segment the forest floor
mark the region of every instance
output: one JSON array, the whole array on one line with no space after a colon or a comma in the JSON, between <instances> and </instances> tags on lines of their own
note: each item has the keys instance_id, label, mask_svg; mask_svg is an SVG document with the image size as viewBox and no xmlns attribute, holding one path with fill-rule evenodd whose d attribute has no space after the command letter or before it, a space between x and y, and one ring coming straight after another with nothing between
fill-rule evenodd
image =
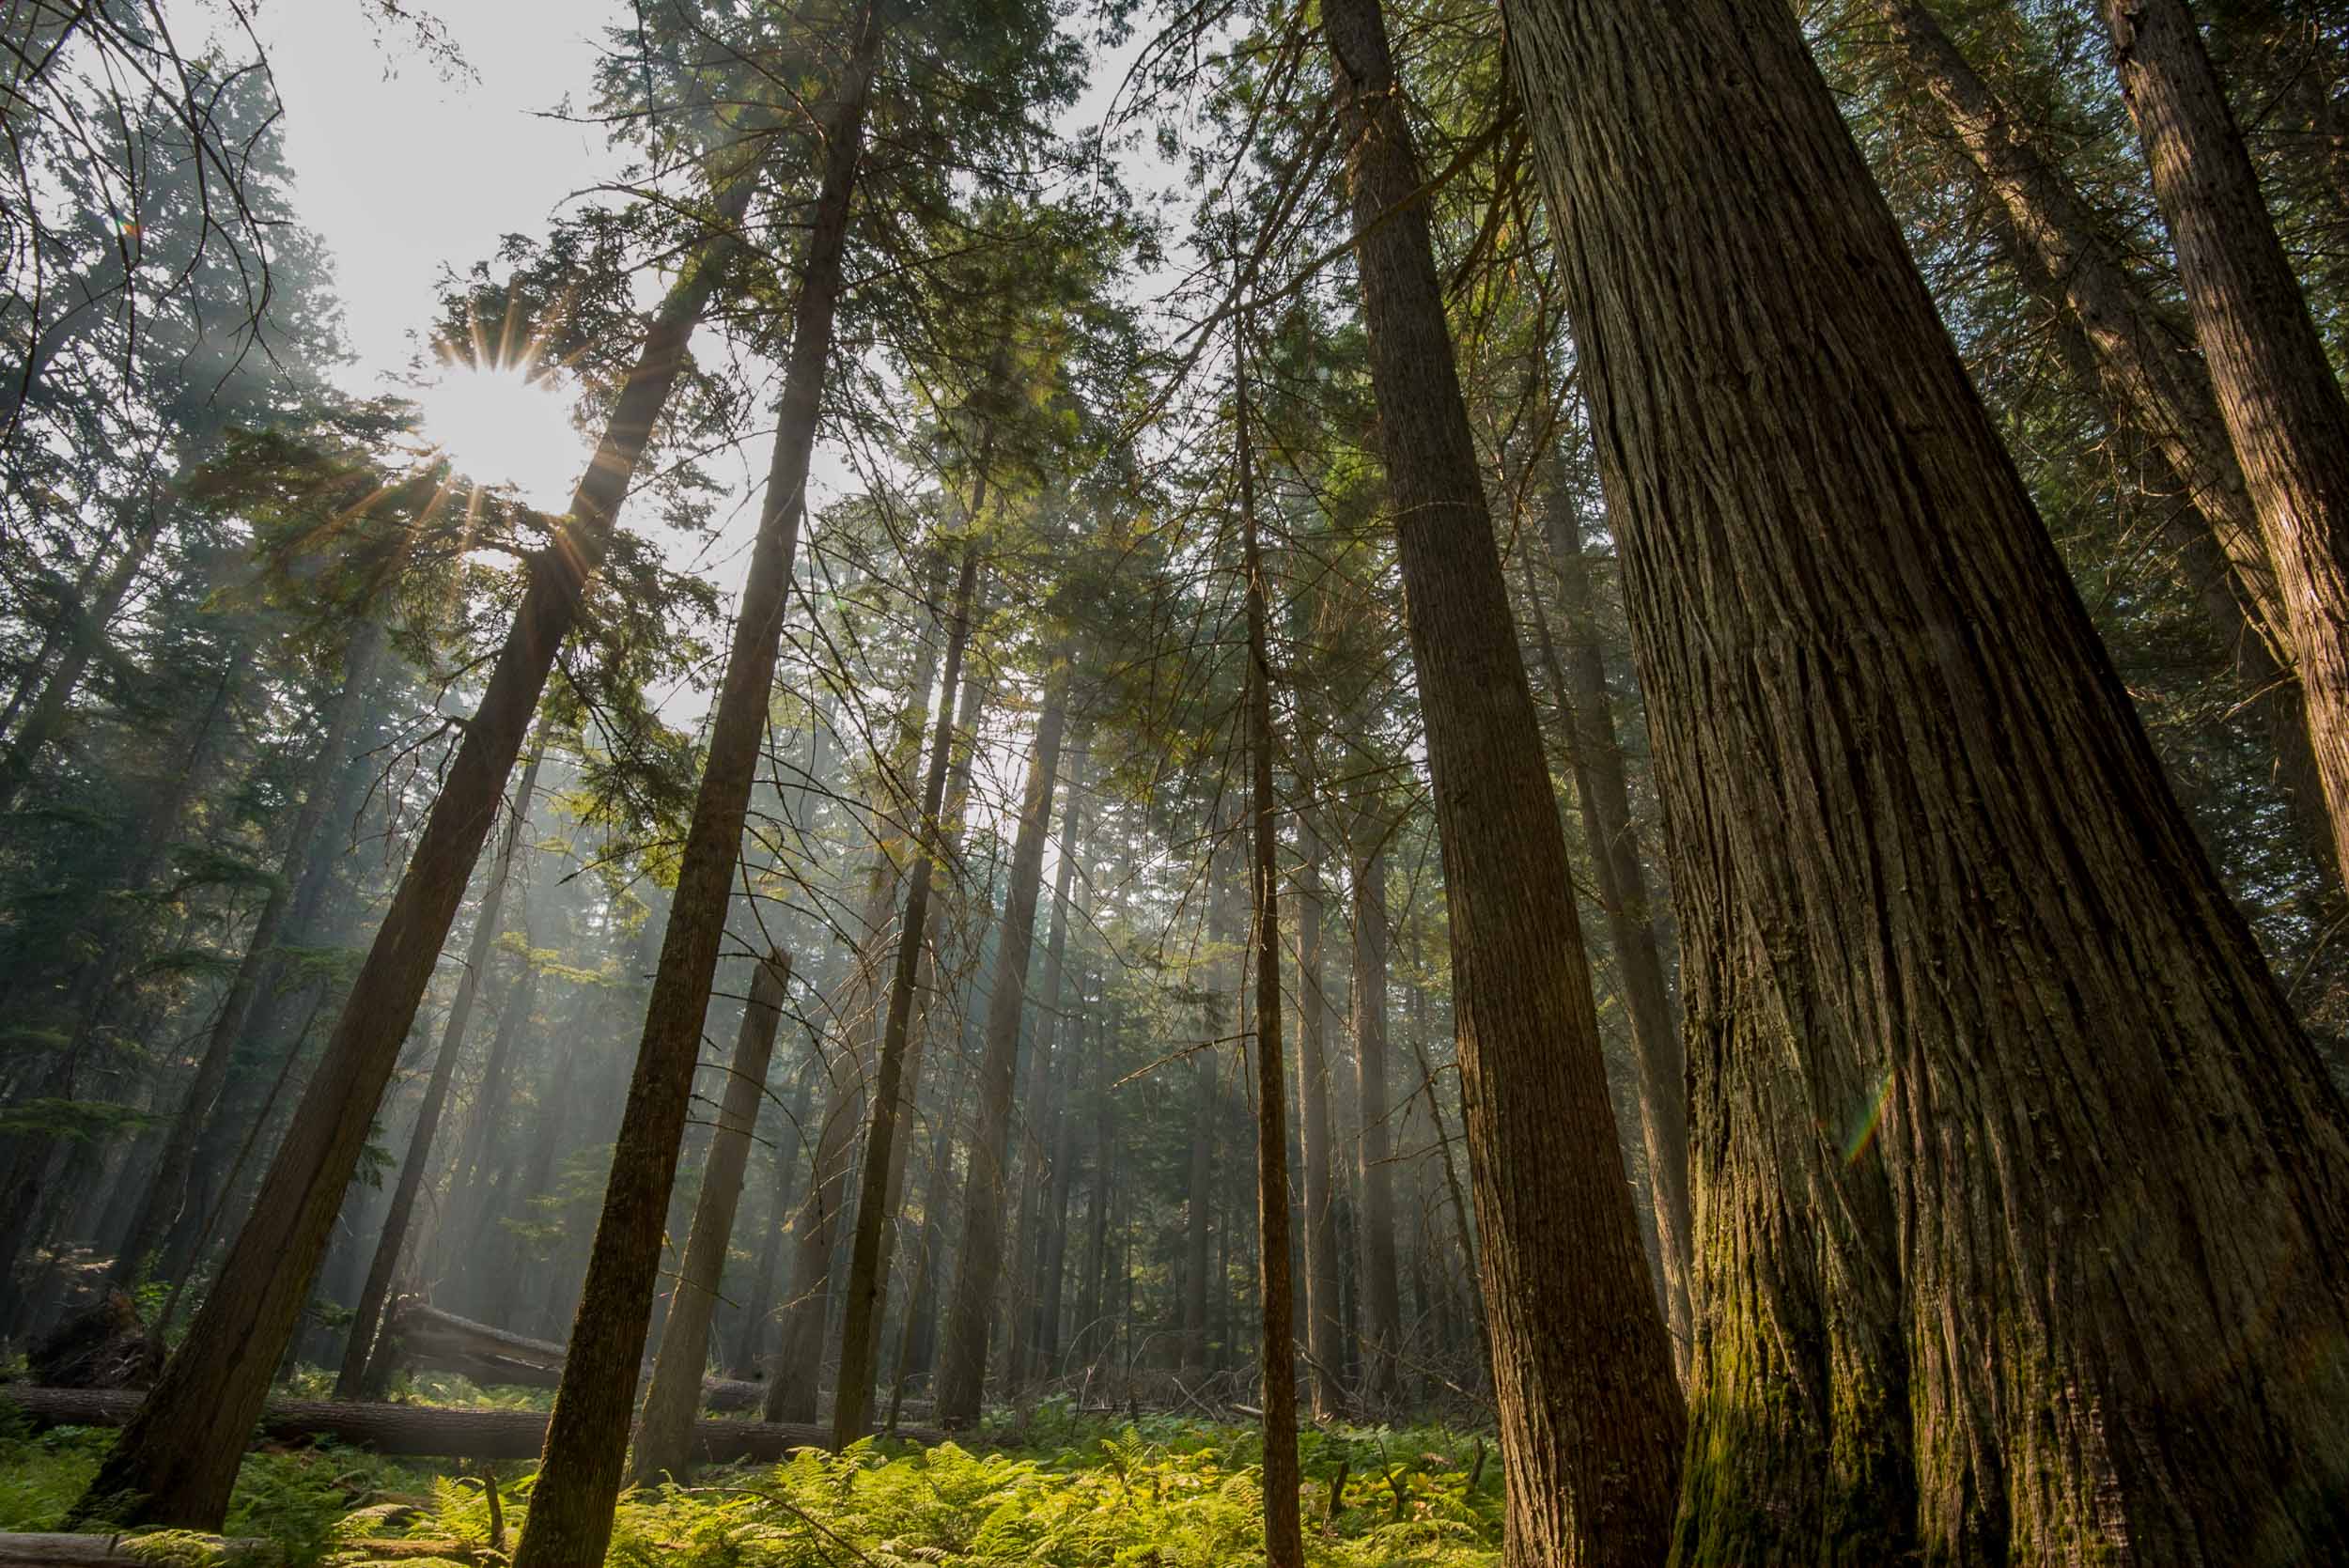
<instances>
[{"instance_id":1,"label":"forest floor","mask_svg":"<svg viewBox=\"0 0 2349 1568\"><path fill-rule=\"evenodd\" d=\"M838 1455L805 1450L781 1465L707 1468L691 1486L632 1491L622 1499L608 1564L661 1568L942 1568L1015 1562L1088 1568L1216 1568L1261 1562L1262 1495L1255 1428L1165 1415L1119 1420L1079 1414L1050 1401L987 1429L974 1449L867 1442ZM296 1568L500 1564L526 1518L533 1476L526 1467L395 1460L335 1445L256 1450L243 1464L226 1534L278 1541ZM1500 1562L1502 1483L1490 1439L1444 1430L1330 1426L1301 1434L1309 1562L1326 1568L1413 1564L1478 1568ZM33 1434L0 1409L0 1530L55 1530L115 1434L70 1428ZM451 1378L408 1390L430 1403L511 1403ZM1341 1507L1330 1509L1331 1485L1343 1473Z\"/></svg>"}]
</instances>

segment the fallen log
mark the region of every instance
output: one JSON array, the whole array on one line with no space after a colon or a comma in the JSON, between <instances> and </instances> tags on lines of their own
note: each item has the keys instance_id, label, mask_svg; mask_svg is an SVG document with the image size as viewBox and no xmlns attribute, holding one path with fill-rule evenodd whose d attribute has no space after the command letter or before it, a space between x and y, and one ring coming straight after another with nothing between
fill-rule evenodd
<instances>
[{"instance_id":1,"label":"fallen log","mask_svg":"<svg viewBox=\"0 0 2349 1568\"><path fill-rule=\"evenodd\" d=\"M127 1547L136 1537L119 1534L42 1533L0 1533L0 1568L54 1568L57 1565L101 1565L104 1568L155 1568L156 1557L136 1555ZM262 1568L283 1562L283 1550L276 1543L258 1539L205 1537L203 1541L220 1555L211 1560L228 1568Z\"/></svg>"},{"instance_id":2,"label":"fallen log","mask_svg":"<svg viewBox=\"0 0 2349 1568\"><path fill-rule=\"evenodd\" d=\"M545 1412L369 1403L271 1399L258 1425L259 1436L280 1441L328 1438L392 1455L535 1460L542 1450L548 1418ZM692 1457L698 1463L774 1462L800 1449L830 1447L830 1429L814 1424L705 1420L695 1422ZM42 1425L118 1426L127 1422L144 1396L136 1391L66 1389L10 1385L0 1387L0 1403L11 1404ZM944 1433L902 1427L897 1436L905 1440L928 1445L945 1441Z\"/></svg>"},{"instance_id":3,"label":"fallen log","mask_svg":"<svg viewBox=\"0 0 2349 1568\"><path fill-rule=\"evenodd\" d=\"M479 1384L553 1388L559 1385L568 1346L510 1332L435 1308L412 1296L397 1305L391 1328L395 1366L459 1374ZM705 1377L703 1388L704 1407L716 1410L746 1410L759 1407L765 1388L757 1382Z\"/></svg>"}]
</instances>

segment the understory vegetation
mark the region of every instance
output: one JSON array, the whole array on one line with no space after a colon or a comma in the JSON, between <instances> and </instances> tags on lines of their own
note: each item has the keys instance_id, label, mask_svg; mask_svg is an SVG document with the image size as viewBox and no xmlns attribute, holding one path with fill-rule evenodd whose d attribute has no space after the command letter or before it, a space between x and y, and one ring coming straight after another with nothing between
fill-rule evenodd
<instances>
[{"instance_id":1,"label":"understory vegetation","mask_svg":"<svg viewBox=\"0 0 2349 1568\"><path fill-rule=\"evenodd\" d=\"M781 1465L712 1467L689 1485L630 1490L621 1499L607 1563L646 1568L794 1568L862 1564L906 1568L1005 1563L1128 1568L1220 1568L1262 1560L1262 1436L1255 1424L1145 1414L1135 1419L1076 1414L1057 1400L991 1423L968 1447L865 1440L836 1453L806 1449ZM527 1517L535 1473L528 1465L445 1467L388 1459L337 1444L257 1450L245 1458L223 1535L277 1543L291 1568L502 1564ZM1406 1563L1475 1568L1500 1562L1502 1488L1490 1436L1441 1429L1333 1426L1300 1433L1309 1562L1338 1568ZM0 1413L0 1530L54 1530L97 1469L113 1434L82 1428L36 1434ZM189 1538L167 1530L153 1536L161 1561Z\"/></svg>"}]
</instances>

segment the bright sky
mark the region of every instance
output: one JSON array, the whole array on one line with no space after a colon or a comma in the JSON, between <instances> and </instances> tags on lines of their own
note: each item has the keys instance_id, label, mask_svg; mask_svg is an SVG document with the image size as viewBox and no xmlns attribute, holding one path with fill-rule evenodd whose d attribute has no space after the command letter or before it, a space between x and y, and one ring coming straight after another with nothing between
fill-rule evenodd
<instances>
[{"instance_id":1,"label":"bright sky","mask_svg":"<svg viewBox=\"0 0 2349 1568\"><path fill-rule=\"evenodd\" d=\"M546 116L568 95L584 102L602 31L629 14L619 0L434 0L428 8L443 23L475 76L445 79L396 30L378 43L362 0L301 0L261 7L258 20L284 107L288 155L296 175L300 214L333 251L350 340L360 360L350 375L354 390L377 391L379 375L405 367L414 348L409 336L433 319L436 281L443 265L460 269L490 255L505 233L537 233L569 195L615 172L617 161L596 131Z\"/></svg>"}]
</instances>

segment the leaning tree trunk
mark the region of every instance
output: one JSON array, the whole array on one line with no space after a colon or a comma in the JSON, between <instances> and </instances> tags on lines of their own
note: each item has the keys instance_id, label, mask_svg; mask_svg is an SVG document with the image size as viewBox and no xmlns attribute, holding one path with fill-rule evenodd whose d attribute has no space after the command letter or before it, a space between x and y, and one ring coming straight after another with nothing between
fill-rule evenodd
<instances>
[{"instance_id":1,"label":"leaning tree trunk","mask_svg":"<svg viewBox=\"0 0 2349 1568\"><path fill-rule=\"evenodd\" d=\"M216 1529L225 1515L244 1435L251 1427L301 1312L371 1123L530 724L560 644L577 619L638 461L684 363L691 332L740 245L737 228L759 178L755 165L727 179L713 207L712 228L663 301L554 543L532 560L527 590L365 963L249 1217L181 1346L74 1509L74 1519Z\"/></svg>"},{"instance_id":2,"label":"leaning tree trunk","mask_svg":"<svg viewBox=\"0 0 2349 1568\"><path fill-rule=\"evenodd\" d=\"M531 809L546 744L544 728L525 765L511 808L507 830L489 877L432 1070L353 1316L334 1391L339 1399L380 1396L391 1368L377 1344L377 1334L408 1240L414 1204L432 1157L438 1128L480 988L501 930L505 897Z\"/></svg>"},{"instance_id":3,"label":"leaning tree trunk","mask_svg":"<svg viewBox=\"0 0 2349 1568\"><path fill-rule=\"evenodd\" d=\"M865 1436L869 1423L885 1280L879 1270L883 1229L892 1219L886 1201L896 1132L896 1111L906 1092L906 1060L918 969L939 844L941 815L953 743L954 703L949 696L941 702L916 830L917 848L910 875L873 1092L873 1115L867 1133L851 1250L832 1423L836 1448ZM976 541L964 544L941 675L941 691L951 695L957 687L972 622L978 564ZM969 513L974 520L983 512L987 476L982 466Z\"/></svg>"},{"instance_id":4,"label":"leaning tree trunk","mask_svg":"<svg viewBox=\"0 0 2349 1568\"><path fill-rule=\"evenodd\" d=\"M770 1152L770 1167L773 1194L756 1264L754 1287L744 1308L730 1358L729 1375L739 1381L754 1378L764 1358L763 1353L786 1223L794 1207L796 1180L801 1162L792 1155L811 1105L811 1076L805 1062L793 1073L797 1087L783 1122L773 1140Z\"/></svg>"},{"instance_id":5,"label":"leaning tree trunk","mask_svg":"<svg viewBox=\"0 0 2349 1568\"><path fill-rule=\"evenodd\" d=\"M1235 325L1236 444L1249 651L1247 710L1250 767L1252 939L1255 986L1257 1124L1256 1197L1261 1317L1263 1470L1266 1557L1270 1568L1302 1568L1304 1553L1301 1535L1287 1159L1288 1131L1284 1103L1278 889L1278 805L1273 785L1273 726L1267 585L1254 506L1244 329Z\"/></svg>"},{"instance_id":6,"label":"leaning tree trunk","mask_svg":"<svg viewBox=\"0 0 2349 1568\"><path fill-rule=\"evenodd\" d=\"M2166 786L2149 744L1786 8L1717 0L1629 8L1601 0L1508 0L1513 66L1569 263L1561 272L1617 534L1672 860L1691 1057L1700 1332L1677 1561L2291 1562L2334 1559L2349 1519L2349 1363L2306 1352L2349 1336L2345 1110Z\"/></svg>"},{"instance_id":7,"label":"leaning tree trunk","mask_svg":"<svg viewBox=\"0 0 2349 1568\"><path fill-rule=\"evenodd\" d=\"M936 1420L947 1429L975 1425L980 1412L994 1302L1001 1279L1013 1096L1035 912L1059 768L1070 678L1065 659L1049 676L1018 824L979 1070L978 1121L969 1145L955 1284L943 1328L936 1387Z\"/></svg>"},{"instance_id":8,"label":"leaning tree trunk","mask_svg":"<svg viewBox=\"0 0 2349 1568\"><path fill-rule=\"evenodd\" d=\"M1994 205L1990 232L2027 288L2053 312L2068 364L2086 395L2113 408L2120 422L2145 436L2193 510L2178 523L2190 531L2198 519L2210 547L2182 551L2182 564L2221 646L2230 649L2246 698L2259 707L2277 757L2277 780L2299 834L2332 871L2333 838L2297 679L2292 622L2206 368L2133 272L2092 207L1976 70L1924 0L1873 0L1895 49ZM2213 574L2203 560L2211 548L2223 557L2224 570Z\"/></svg>"},{"instance_id":9,"label":"leaning tree trunk","mask_svg":"<svg viewBox=\"0 0 2349 1568\"><path fill-rule=\"evenodd\" d=\"M1664 1322L1656 1302L1622 1165L1564 846L1455 363L1428 231L1426 200L1377 0L1324 0L1324 26L1336 68L1372 370L1433 784L1449 910L1457 1036L1506 1486L1508 1562L1655 1562L1664 1550L1676 1494L1684 1421Z\"/></svg>"},{"instance_id":10,"label":"leaning tree trunk","mask_svg":"<svg viewBox=\"0 0 2349 1568\"><path fill-rule=\"evenodd\" d=\"M2186 0L2103 0L2123 92L2140 133L2156 199L2174 244L2181 281L2272 565L2304 693L2310 736L2332 823L2337 857L2349 882L2349 409L2260 192L2257 176Z\"/></svg>"},{"instance_id":11,"label":"leaning tree trunk","mask_svg":"<svg viewBox=\"0 0 2349 1568\"><path fill-rule=\"evenodd\" d=\"M704 1381L711 1321L743 1182L753 1130L762 1100L789 973L788 956L774 949L757 967L731 1062L682 1263L635 1437L631 1469L637 1485L655 1485L666 1474L683 1479Z\"/></svg>"},{"instance_id":12,"label":"leaning tree trunk","mask_svg":"<svg viewBox=\"0 0 2349 1568\"><path fill-rule=\"evenodd\" d=\"M601 1560L623 1476L629 1422L709 995L741 850L748 804L765 738L775 666L805 503L804 491L832 340L866 111L881 41L880 7L867 4L841 82L820 187L815 203L762 514L714 716L701 784L680 859L675 893L566 1363L548 1430L548 1444L514 1568L553 1568Z\"/></svg>"}]
</instances>

